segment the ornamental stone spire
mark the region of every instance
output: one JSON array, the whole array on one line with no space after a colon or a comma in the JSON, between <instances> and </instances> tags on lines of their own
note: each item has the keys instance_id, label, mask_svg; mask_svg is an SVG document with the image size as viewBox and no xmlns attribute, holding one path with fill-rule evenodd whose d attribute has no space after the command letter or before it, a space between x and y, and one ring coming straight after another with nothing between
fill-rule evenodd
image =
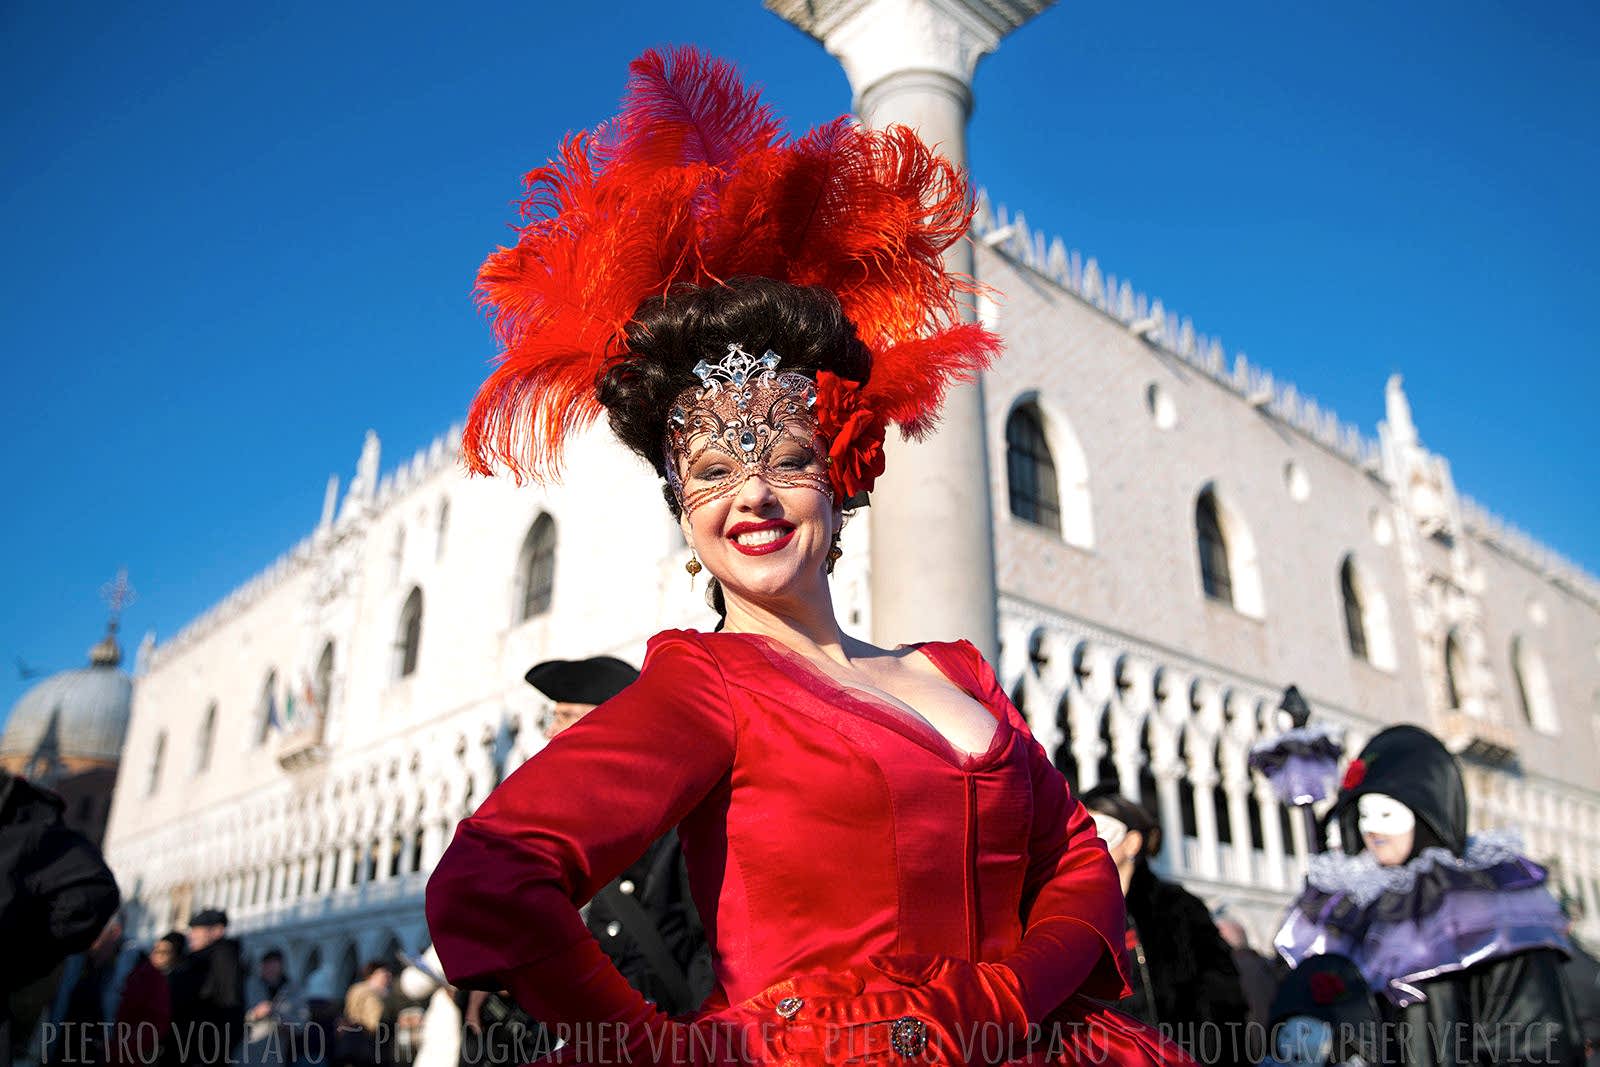
<instances>
[{"instance_id":1,"label":"ornamental stone spire","mask_svg":"<svg viewBox=\"0 0 1600 1067\"><path fill-rule=\"evenodd\" d=\"M873 640L884 645L922 639L969 638L993 661L998 653L995 568L989 470L981 382L950 390L936 435L917 445L890 438L887 469L871 498L871 572ZM1054 0L766 0L767 8L818 40L843 66L854 93L853 109L869 127L907 124L955 164L965 167L966 126L973 107L972 80L979 59L995 50L1002 38L1048 7ZM970 275L974 265L971 246L963 241L946 253L947 268Z\"/></svg>"}]
</instances>

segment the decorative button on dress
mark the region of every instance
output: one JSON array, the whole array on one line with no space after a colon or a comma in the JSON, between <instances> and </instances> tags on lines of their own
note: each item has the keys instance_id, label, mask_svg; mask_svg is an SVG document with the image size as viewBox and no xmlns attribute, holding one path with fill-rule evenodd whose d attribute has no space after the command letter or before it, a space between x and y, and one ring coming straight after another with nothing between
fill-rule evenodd
<instances>
[{"instance_id":1,"label":"decorative button on dress","mask_svg":"<svg viewBox=\"0 0 1600 1067\"><path fill-rule=\"evenodd\" d=\"M923 644L914 649L995 716L996 729L985 752L964 754L921 719L835 682L769 638L748 634L666 631L651 640L639 681L558 736L512 775L459 828L429 883L426 912L446 974L458 985L509 989L526 1010L550 1025L611 1024L634 1062L671 1058L656 1041L668 1023L617 975L579 918L577 909L667 829L678 824L695 899L714 950L718 982L703 1010L714 1017L770 1018L764 1058L803 1064L833 1060L827 1044L847 1032L893 1062L924 1031L932 1058L949 1061L1070 1062L1083 1040L1094 1040L1101 1062L1177 1061L1181 1055L1150 1033L1087 1002L1085 996L1114 1001L1126 993L1123 901L1115 869L1092 824L976 649L967 642ZM1013 1042L982 1052L975 1031L1066 1021L1065 1050Z\"/></svg>"}]
</instances>

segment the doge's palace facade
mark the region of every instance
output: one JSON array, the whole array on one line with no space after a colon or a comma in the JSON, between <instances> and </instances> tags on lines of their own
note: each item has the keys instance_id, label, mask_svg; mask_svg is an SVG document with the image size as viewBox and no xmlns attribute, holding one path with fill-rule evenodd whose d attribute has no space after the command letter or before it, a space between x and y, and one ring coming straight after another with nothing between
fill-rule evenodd
<instances>
[{"instance_id":1,"label":"doge's palace facade","mask_svg":"<svg viewBox=\"0 0 1600 1067\"><path fill-rule=\"evenodd\" d=\"M1079 790L1111 779L1162 817L1165 870L1240 918L1263 946L1299 877L1308 842L1245 762L1250 744L1270 732L1282 687L1298 684L1319 718L1347 728L1350 754L1383 725L1409 720L1435 730L1463 757L1475 824L1515 827L1591 918L1600 912L1600 585L1456 493L1446 461L1424 449L1399 380L1390 381L1377 441L1361 435L1172 314L985 200L974 229L979 275L1001 295L979 307L1009 350L984 380L1003 682ZM709 627L713 619L682 568L688 552L651 473L596 428L577 444L562 485L541 489L462 475L453 431L383 477L373 434L343 495L330 483L322 521L299 546L170 640L141 649L125 757L107 832L109 857L148 937L212 903L227 907L253 950L283 947L298 975L322 963L348 973L363 959L423 944L422 885L455 825L507 771L538 748L540 699L521 677L538 660L613 652L638 663L647 636L665 626ZM870 507L850 521L834 585L842 619L854 633L871 633Z\"/></svg>"},{"instance_id":2,"label":"doge's palace facade","mask_svg":"<svg viewBox=\"0 0 1600 1067\"><path fill-rule=\"evenodd\" d=\"M1274 733L1283 687L1296 683L1320 720L1344 726L1352 759L1370 735L1396 722L1421 723L1462 756L1474 827L1506 826L1521 830L1532 856L1552 866L1561 892L1583 904L1592 931L1600 896L1600 583L1456 493L1447 461L1423 447L1398 375L1386 386L1386 418L1373 441L1239 355L1225 360L1221 344L1160 304L984 200L974 227L980 277L1003 297L983 301L980 314L1008 340L1007 354L985 378L1002 648L1001 676L1062 768L1083 789L1110 778L1162 817L1165 869L1241 919L1264 947L1305 861L1304 831L1245 764L1251 744ZM1032 507L1042 492L1055 508Z\"/></svg>"}]
</instances>

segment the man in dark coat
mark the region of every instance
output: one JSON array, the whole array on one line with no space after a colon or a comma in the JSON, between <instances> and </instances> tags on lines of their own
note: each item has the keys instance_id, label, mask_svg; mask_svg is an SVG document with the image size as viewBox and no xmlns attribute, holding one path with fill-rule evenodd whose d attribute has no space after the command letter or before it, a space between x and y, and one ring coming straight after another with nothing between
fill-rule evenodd
<instances>
[{"instance_id":1,"label":"man in dark coat","mask_svg":"<svg viewBox=\"0 0 1600 1067\"><path fill-rule=\"evenodd\" d=\"M205 908L191 916L189 927L189 952L170 974L174 1025L173 1046L181 1063L212 1064L227 1063L244 1036L244 971L239 941L226 936L228 917L221 909Z\"/></svg>"},{"instance_id":2,"label":"man in dark coat","mask_svg":"<svg viewBox=\"0 0 1600 1067\"><path fill-rule=\"evenodd\" d=\"M1389 1058L1402 1064L1509 1063L1578 1064L1583 1048L1561 972L1569 950L1560 908L1546 887L1546 871L1522 856L1516 836L1498 830L1467 837L1467 801L1457 762L1432 734L1409 724L1388 728L1373 738L1347 771L1339 794L1326 819L1338 823L1342 850L1313 858L1306 888L1292 907L1275 943L1284 957L1297 966L1313 954L1336 953L1352 958L1380 995L1396 1043Z\"/></svg>"},{"instance_id":3,"label":"man in dark coat","mask_svg":"<svg viewBox=\"0 0 1600 1067\"><path fill-rule=\"evenodd\" d=\"M10 1067L14 1038L26 1039L27 1033L13 1034L9 1006L11 994L54 969L67 956L88 949L120 906L119 890L97 847L63 824L60 798L0 769L0 944L4 965L0 967L0 1067ZM19 1030L31 1030L32 1020L20 1020Z\"/></svg>"},{"instance_id":4,"label":"man in dark coat","mask_svg":"<svg viewBox=\"0 0 1600 1067\"><path fill-rule=\"evenodd\" d=\"M1091 788L1080 798L1092 814L1122 878L1128 914L1127 944L1134 992L1116 1006L1124 1012L1163 1029L1203 1065L1249 1063L1248 1008L1231 950L1220 934L1205 903L1180 886L1160 880L1149 868L1148 857L1159 851L1159 824L1149 812L1121 795L1114 785Z\"/></svg>"}]
</instances>

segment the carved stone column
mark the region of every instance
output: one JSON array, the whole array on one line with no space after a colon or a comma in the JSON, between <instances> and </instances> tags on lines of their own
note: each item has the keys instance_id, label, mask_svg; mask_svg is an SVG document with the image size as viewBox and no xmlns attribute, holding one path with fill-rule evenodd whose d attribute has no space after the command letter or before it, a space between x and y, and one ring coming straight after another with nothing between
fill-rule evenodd
<instances>
[{"instance_id":1,"label":"carved stone column","mask_svg":"<svg viewBox=\"0 0 1600 1067\"><path fill-rule=\"evenodd\" d=\"M1193 793L1193 802L1198 843L1198 874L1214 879L1220 876L1220 849L1214 792L1218 779L1209 744L1198 748L1191 745L1188 776Z\"/></svg>"},{"instance_id":2,"label":"carved stone column","mask_svg":"<svg viewBox=\"0 0 1600 1067\"><path fill-rule=\"evenodd\" d=\"M1160 857L1166 870L1175 876L1188 873L1183 866L1181 804L1179 791L1184 772L1183 764L1176 759L1164 760L1157 758L1152 770L1156 780L1160 822L1162 829L1162 843Z\"/></svg>"},{"instance_id":3,"label":"carved stone column","mask_svg":"<svg viewBox=\"0 0 1600 1067\"><path fill-rule=\"evenodd\" d=\"M916 446L891 437L887 470L873 495L871 573L873 637L880 645L929 638L969 637L991 661L998 652L996 593L988 456L981 382L950 391L937 434ZM820 41L842 64L853 89L855 110L870 127L906 123L957 165L965 165L965 132L973 101L971 85L978 59L995 50L1003 37L1049 5L1048 0L769 0L765 6ZM972 273L972 248L960 242L946 256L950 270Z\"/></svg>"},{"instance_id":4,"label":"carved stone column","mask_svg":"<svg viewBox=\"0 0 1600 1067\"><path fill-rule=\"evenodd\" d=\"M1255 776L1254 801L1260 813L1268 884L1274 887L1285 887L1289 885L1285 868L1285 844L1282 833L1282 826L1278 813L1279 803L1270 783L1262 776Z\"/></svg>"},{"instance_id":5,"label":"carved stone column","mask_svg":"<svg viewBox=\"0 0 1600 1067\"><path fill-rule=\"evenodd\" d=\"M346 888L354 884L355 878L356 864L359 859L359 850L353 841L347 841L339 847L337 865L335 872L333 889L338 890Z\"/></svg>"}]
</instances>

